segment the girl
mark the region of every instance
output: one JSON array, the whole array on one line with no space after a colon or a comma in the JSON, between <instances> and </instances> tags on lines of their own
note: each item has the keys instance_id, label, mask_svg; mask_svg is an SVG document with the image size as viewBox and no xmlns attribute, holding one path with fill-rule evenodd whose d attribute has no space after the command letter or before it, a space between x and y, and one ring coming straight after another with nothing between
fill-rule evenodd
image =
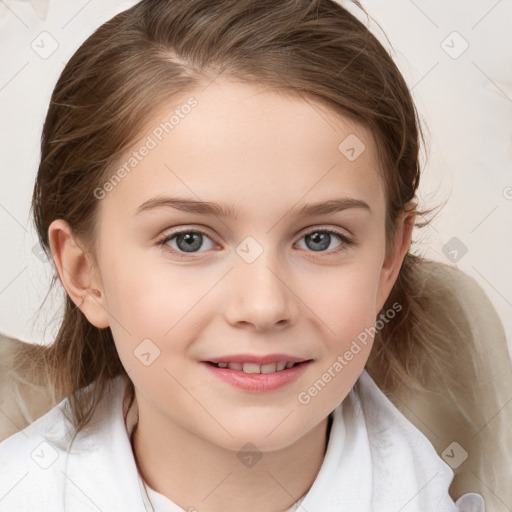
<instances>
[{"instance_id":1,"label":"girl","mask_svg":"<svg viewBox=\"0 0 512 512\"><path fill-rule=\"evenodd\" d=\"M417 215L415 196L419 182L419 125L409 90L391 58L367 28L348 11L330 0L249 1L245 0L144 0L101 26L74 54L56 84L43 129L41 161L33 195L33 210L40 241L51 257L68 298L63 320L55 344L18 353L17 362L51 381L58 405L22 431L0 443L0 510L5 511L292 511L435 511L484 510L480 494L450 495L454 473L423 434L402 415L378 386L365 367L389 390L416 389L436 381L456 390L458 377L447 372L460 344L444 345L435 327L444 320L414 301L422 275L420 260L408 252Z\"/></svg>"}]
</instances>

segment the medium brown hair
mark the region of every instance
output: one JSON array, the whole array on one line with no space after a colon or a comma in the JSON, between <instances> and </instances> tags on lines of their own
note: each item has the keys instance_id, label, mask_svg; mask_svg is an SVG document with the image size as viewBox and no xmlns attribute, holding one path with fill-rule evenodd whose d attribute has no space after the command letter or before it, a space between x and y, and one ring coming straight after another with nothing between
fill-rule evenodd
<instances>
[{"instance_id":1,"label":"medium brown hair","mask_svg":"<svg viewBox=\"0 0 512 512\"><path fill-rule=\"evenodd\" d=\"M239 81L257 83L319 101L369 128L375 139L386 196L386 240L391 240L397 218L415 198L420 176L419 158L421 131L416 109L407 86L392 58L366 26L347 10L332 0L144 0L100 26L79 48L66 65L54 88L42 133L41 157L31 205L40 242L49 255L48 228L56 218L67 221L75 235L87 244L93 254L95 217L99 203L93 191L111 177L124 151L141 136L141 131L158 106L220 76ZM73 421L77 432L87 424L109 380L125 371L119 359L110 329L99 329L90 324L79 308L66 296L64 317L55 341L49 347L39 346L31 358L52 384L57 397L69 397ZM384 312L398 302L402 311L377 332L370 360L373 368L385 369L384 383L392 389L398 386L422 386L426 365L442 379L451 379L447 364L454 355L419 297L421 284L418 271L420 257L407 254ZM94 381L97 385L82 391Z\"/></svg>"}]
</instances>

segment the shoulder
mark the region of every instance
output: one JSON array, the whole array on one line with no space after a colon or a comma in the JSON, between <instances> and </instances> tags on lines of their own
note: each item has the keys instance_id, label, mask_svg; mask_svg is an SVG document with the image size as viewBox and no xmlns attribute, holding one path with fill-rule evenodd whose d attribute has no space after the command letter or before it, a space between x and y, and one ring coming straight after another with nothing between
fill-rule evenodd
<instances>
[{"instance_id":1,"label":"shoulder","mask_svg":"<svg viewBox=\"0 0 512 512\"><path fill-rule=\"evenodd\" d=\"M10 511L25 510L45 510L54 505L56 510L60 510L54 500L58 493L53 492L60 488L65 453L59 441L65 438L69 427L62 413L63 402L30 425L0 443L0 459L3 463L0 467L0 493L2 510Z\"/></svg>"},{"instance_id":2,"label":"shoulder","mask_svg":"<svg viewBox=\"0 0 512 512\"><path fill-rule=\"evenodd\" d=\"M512 409L509 405L512 399L512 365L503 324L491 301L478 281L486 279L475 269L477 279L452 266L432 261L424 260L416 265L421 283L420 297L429 300L430 308L436 320L436 328L456 355L450 361L450 374L439 380L430 380L427 389L412 391L401 389L388 390L373 366L370 370L372 376L393 403L405 417L426 435L436 450L453 468L455 475L450 491L453 497L458 497L465 493L481 493L488 508L499 508L503 502L512 503L512 488L508 483L512 453ZM485 485L477 475L486 475Z\"/></svg>"},{"instance_id":3,"label":"shoulder","mask_svg":"<svg viewBox=\"0 0 512 512\"><path fill-rule=\"evenodd\" d=\"M12 435L46 413L60 401L54 397L48 386L36 381L34 373L30 363L37 349L35 345L0 333L0 412L0 441Z\"/></svg>"},{"instance_id":4,"label":"shoulder","mask_svg":"<svg viewBox=\"0 0 512 512\"><path fill-rule=\"evenodd\" d=\"M405 455L410 452L420 464L418 469L427 468L442 472L443 478L451 481L453 477L453 471L438 455L435 449L427 437L413 424L402 413L390 399L378 386L367 371L363 370L354 388L362 410L369 435L373 440L374 446L394 442L397 455Z\"/></svg>"},{"instance_id":5,"label":"shoulder","mask_svg":"<svg viewBox=\"0 0 512 512\"><path fill-rule=\"evenodd\" d=\"M64 413L68 404L67 398L28 427L0 442L0 510L7 512L21 512L32 510L57 512L91 510L139 510L133 506L141 495L135 492L137 488L136 470L122 414L123 380L119 379L113 381L108 394L100 402L89 425L73 439L74 430Z\"/></svg>"},{"instance_id":6,"label":"shoulder","mask_svg":"<svg viewBox=\"0 0 512 512\"><path fill-rule=\"evenodd\" d=\"M375 480L374 499L383 503L397 503L402 498L414 510L455 510L455 505L449 494L449 488L453 480L454 473L450 466L444 462L426 436L409 421L380 389L364 369L352 391L352 400L357 404L366 429L371 453L373 474Z\"/></svg>"},{"instance_id":7,"label":"shoulder","mask_svg":"<svg viewBox=\"0 0 512 512\"><path fill-rule=\"evenodd\" d=\"M440 512L455 512L457 507L447 492L454 473L435 453L426 439L407 422L381 392L364 369L345 399L333 410L333 421L324 460L316 479L302 504L305 509L330 511L339 510L407 510L413 512L435 511Z\"/></svg>"}]
</instances>

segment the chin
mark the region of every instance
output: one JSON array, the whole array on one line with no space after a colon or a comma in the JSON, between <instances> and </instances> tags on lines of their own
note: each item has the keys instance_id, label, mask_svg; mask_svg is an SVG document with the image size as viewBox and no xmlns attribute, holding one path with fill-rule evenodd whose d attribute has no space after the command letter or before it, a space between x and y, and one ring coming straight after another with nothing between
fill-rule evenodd
<instances>
[{"instance_id":1,"label":"chin","mask_svg":"<svg viewBox=\"0 0 512 512\"><path fill-rule=\"evenodd\" d=\"M307 431L302 431L297 428L293 428L293 425L288 425L286 429L283 424L279 425L283 418L280 418L271 428L270 423L263 425L254 425L254 421L250 424L245 425L241 424L236 428L231 425L228 429L230 433L233 437L225 436L222 442L216 443L224 448L238 453L240 450L257 451L262 453L283 450L293 444L307 433Z\"/></svg>"}]
</instances>

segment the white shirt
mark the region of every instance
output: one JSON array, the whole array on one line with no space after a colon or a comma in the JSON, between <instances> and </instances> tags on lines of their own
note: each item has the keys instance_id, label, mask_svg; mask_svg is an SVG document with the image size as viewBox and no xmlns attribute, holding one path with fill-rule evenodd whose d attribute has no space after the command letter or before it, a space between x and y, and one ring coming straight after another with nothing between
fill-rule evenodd
<instances>
[{"instance_id":1,"label":"white shirt","mask_svg":"<svg viewBox=\"0 0 512 512\"><path fill-rule=\"evenodd\" d=\"M449 496L448 489L453 478L453 471L437 454L431 443L413 424L408 421L376 385L364 369L356 384L344 400L333 412L333 420L325 457L316 479L296 510L302 512L456 512L460 509ZM129 437L131 427L124 422L122 403L127 382L125 377L117 377L101 400L89 425L79 433L68 451L72 430L62 411L68 406L66 399L32 424L0 443L0 512L80 512L84 511L123 512L142 512L146 511ZM184 512L175 503L152 489L147 489L156 512Z\"/></svg>"}]
</instances>

